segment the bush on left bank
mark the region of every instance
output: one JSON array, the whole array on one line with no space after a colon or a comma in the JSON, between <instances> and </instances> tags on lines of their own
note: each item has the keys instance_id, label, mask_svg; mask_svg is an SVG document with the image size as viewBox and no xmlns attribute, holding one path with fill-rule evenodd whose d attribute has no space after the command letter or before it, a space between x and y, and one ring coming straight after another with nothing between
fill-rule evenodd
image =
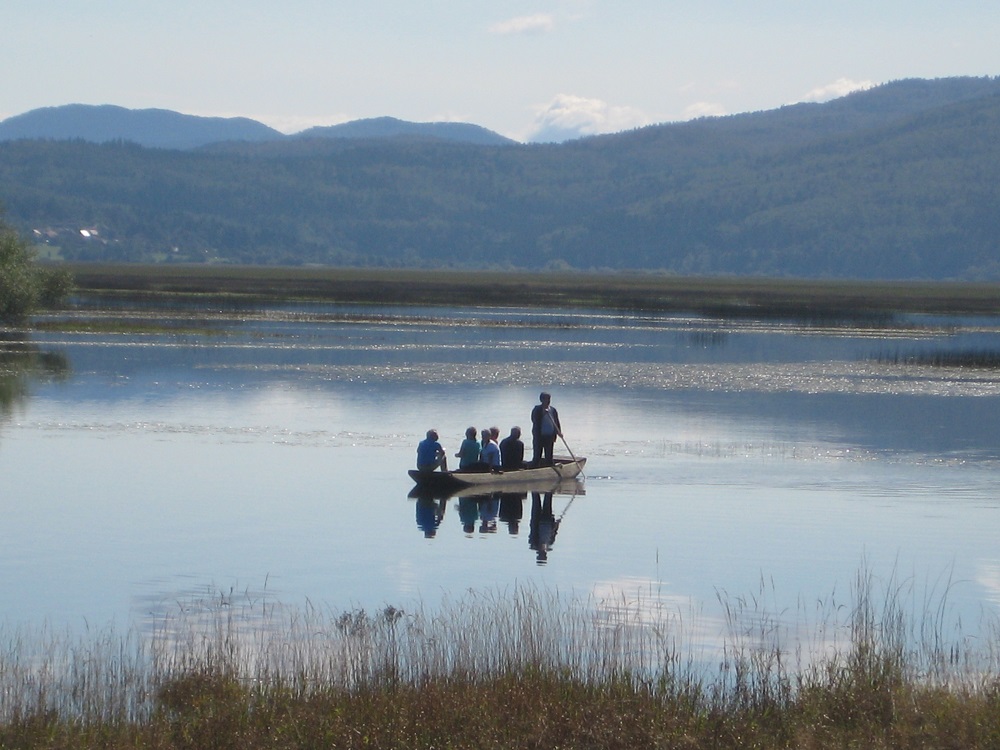
<instances>
[{"instance_id":1,"label":"bush on left bank","mask_svg":"<svg viewBox=\"0 0 1000 750\"><path fill-rule=\"evenodd\" d=\"M36 261L35 253L30 243L5 222L0 219L0 324L19 324L38 309L56 305L66 297L72 287L72 280L67 271L42 268Z\"/></svg>"}]
</instances>

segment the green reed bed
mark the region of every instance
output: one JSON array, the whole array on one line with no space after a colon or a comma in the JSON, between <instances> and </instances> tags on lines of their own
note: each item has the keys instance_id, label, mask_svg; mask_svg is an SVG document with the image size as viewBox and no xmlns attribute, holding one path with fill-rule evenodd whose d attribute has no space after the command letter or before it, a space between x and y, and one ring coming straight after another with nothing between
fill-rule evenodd
<instances>
[{"instance_id":1,"label":"green reed bed","mask_svg":"<svg viewBox=\"0 0 1000 750\"><path fill-rule=\"evenodd\" d=\"M182 612L143 632L69 635L8 633L0 661L0 748L91 747L114 748L378 748L895 747L996 747L1000 741L1000 688L996 628L989 624L974 648L961 633L945 633L940 604L914 606L908 587L892 584L877 591L870 576L861 575L850 608L826 601L818 610L824 621L810 624L808 638L791 638L801 628L766 613L765 593L723 602L727 617L713 625L692 614L667 611L651 599L601 602L523 588L489 594L470 593L428 611L322 612L310 606L296 612L257 604Z\"/></svg>"},{"instance_id":2,"label":"green reed bed","mask_svg":"<svg viewBox=\"0 0 1000 750\"><path fill-rule=\"evenodd\" d=\"M901 352L884 353L874 359L881 364L925 366L944 368L958 368L988 370L995 370L1000 369L1000 351L988 349L966 349L955 351L934 351L905 353Z\"/></svg>"},{"instance_id":3,"label":"green reed bed","mask_svg":"<svg viewBox=\"0 0 1000 750\"><path fill-rule=\"evenodd\" d=\"M331 303L478 306L524 306L551 309L582 307L628 310L688 312L725 316L786 318L824 322L880 320L899 312L919 312L941 314L995 314L1000 311L1000 285L982 283L779 279L740 277L685 277L655 274L429 270L311 267L109 264L67 264L79 293L163 301L172 297L200 299L215 305L231 301L317 300Z\"/></svg>"}]
</instances>

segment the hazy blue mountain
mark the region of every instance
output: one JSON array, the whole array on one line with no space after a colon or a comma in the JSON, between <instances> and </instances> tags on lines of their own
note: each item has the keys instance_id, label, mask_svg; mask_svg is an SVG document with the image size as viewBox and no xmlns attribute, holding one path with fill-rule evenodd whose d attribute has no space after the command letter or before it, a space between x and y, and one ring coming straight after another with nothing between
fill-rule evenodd
<instances>
[{"instance_id":1,"label":"hazy blue mountain","mask_svg":"<svg viewBox=\"0 0 1000 750\"><path fill-rule=\"evenodd\" d=\"M157 148L187 149L222 141L266 141L283 137L280 132L248 118L228 118L192 116L162 109L148 109L134 110L112 105L69 104L64 106L41 108L0 121L0 140L31 139L46 139L57 140L78 139L98 143L114 141L126 141Z\"/></svg>"},{"instance_id":2,"label":"hazy blue mountain","mask_svg":"<svg viewBox=\"0 0 1000 750\"><path fill-rule=\"evenodd\" d=\"M220 144L264 143L288 140L333 138L342 139L426 138L483 145L511 144L515 142L477 125L451 122L413 123L389 117L359 120L329 127L317 127L289 136L252 119L192 116L161 109L132 110L112 105L71 104L38 109L0 121L0 141L21 139L82 140L97 143L124 141L157 148L189 149Z\"/></svg>"},{"instance_id":3,"label":"hazy blue mountain","mask_svg":"<svg viewBox=\"0 0 1000 750\"><path fill-rule=\"evenodd\" d=\"M351 138L358 139L407 137L416 138L429 138L483 145L493 145L512 144L516 142L480 126L466 123L446 122L414 123L391 117L381 117L357 120L337 125L311 128L294 135L295 138Z\"/></svg>"}]
</instances>

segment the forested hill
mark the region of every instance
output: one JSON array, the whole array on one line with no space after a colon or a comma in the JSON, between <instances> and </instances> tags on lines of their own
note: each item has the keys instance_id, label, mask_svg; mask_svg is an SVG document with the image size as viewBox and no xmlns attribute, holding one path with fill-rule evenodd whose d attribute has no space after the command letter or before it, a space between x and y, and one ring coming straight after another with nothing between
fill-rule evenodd
<instances>
[{"instance_id":1,"label":"forested hill","mask_svg":"<svg viewBox=\"0 0 1000 750\"><path fill-rule=\"evenodd\" d=\"M672 273L904 279L1000 279L1000 78L900 81L824 104L797 105L766 112L651 127L627 133L549 145L482 145L420 139L387 140L307 138L182 151L144 148L133 144L21 140L0 144L0 198L10 220L71 260L135 260L474 268L645 269Z\"/></svg>"},{"instance_id":2,"label":"forested hill","mask_svg":"<svg viewBox=\"0 0 1000 750\"><path fill-rule=\"evenodd\" d=\"M83 140L97 143L124 140L152 147L179 149L193 148L221 141L264 141L284 138L280 132L247 118L196 117L162 109L129 110L120 106L71 104L62 106L41 108L3 120L0 124L0 141L22 139Z\"/></svg>"},{"instance_id":3,"label":"forested hill","mask_svg":"<svg viewBox=\"0 0 1000 750\"><path fill-rule=\"evenodd\" d=\"M508 139L477 125L455 122L412 123L389 117L362 119L331 126L314 127L292 135L286 135L255 120L238 117L208 117L189 115L162 109L127 109L119 106L72 104L37 109L0 121L0 141L27 139L82 140L97 143L124 141L155 148L190 149L225 143L253 143L316 138L409 138L438 139L486 145L513 143Z\"/></svg>"}]
</instances>

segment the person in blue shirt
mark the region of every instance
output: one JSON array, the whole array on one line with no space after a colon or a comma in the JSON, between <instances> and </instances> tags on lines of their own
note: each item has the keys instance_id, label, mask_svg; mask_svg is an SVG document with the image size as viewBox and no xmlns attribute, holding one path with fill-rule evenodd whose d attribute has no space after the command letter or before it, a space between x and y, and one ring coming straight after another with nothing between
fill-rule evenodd
<instances>
[{"instance_id":1,"label":"person in blue shirt","mask_svg":"<svg viewBox=\"0 0 1000 750\"><path fill-rule=\"evenodd\" d=\"M443 471L448 471L446 453L438 440L439 436L436 430L432 429L426 433L426 438L417 445L417 470L424 472L432 472L439 468Z\"/></svg>"},{"instance_id":2,"label":"person in blue shirt","mask_svg":"<svg viewBox=\"0 0 1000 750\"><path fill-rule=\"evenodd\" d=\"M481 435L482 445L480 455L480 461L488 467L492 472L501 469L501 460L499 448L496 442L492 440L490 429L483 429Z\"/></svg>"}]
</instances>

